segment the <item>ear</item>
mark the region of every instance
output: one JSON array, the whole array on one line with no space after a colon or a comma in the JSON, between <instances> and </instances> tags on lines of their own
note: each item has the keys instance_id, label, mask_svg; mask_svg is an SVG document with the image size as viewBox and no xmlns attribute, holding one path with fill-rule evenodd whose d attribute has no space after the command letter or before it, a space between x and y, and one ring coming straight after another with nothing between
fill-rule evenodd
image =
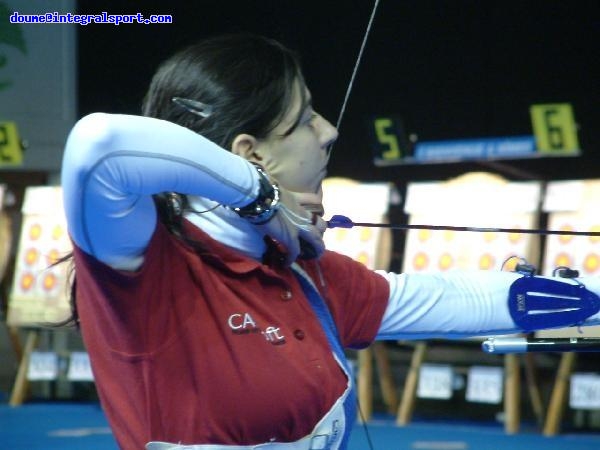
<instances>
[{"instance_id":1,"label":"ear","mask_svg":"<svg viewBox=\"0 0 600 450\"><path fill-rule=\"evenodd\" d=\"M231 146L231 152L249 161L259 162L262 161L262 157L258 153L258 143L257 139L253 136L248 134L238 134L234 139Z\"/></svg>"}]
</instances>

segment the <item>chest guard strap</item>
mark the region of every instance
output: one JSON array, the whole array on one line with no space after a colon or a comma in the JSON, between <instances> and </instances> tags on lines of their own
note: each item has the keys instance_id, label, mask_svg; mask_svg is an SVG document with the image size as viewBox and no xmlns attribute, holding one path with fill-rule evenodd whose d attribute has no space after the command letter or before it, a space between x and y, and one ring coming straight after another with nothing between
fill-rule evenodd
<instances>
[{"instance_id":1,"label":"chest guard strap","mask_svg":"<svg viewBox=\"0 0 600 450\"><path fill-rule=\"evenodd\" d=\"M554 279L531 276L523 276L511 284L509 291L509 297L508 301L510 314L516 325L528 332L540 329L580 325L585 319L600 311L600 297L586 288L583 284L578 281L574 284L564 281L559 281Z\"/></svg>"}]
</instances>

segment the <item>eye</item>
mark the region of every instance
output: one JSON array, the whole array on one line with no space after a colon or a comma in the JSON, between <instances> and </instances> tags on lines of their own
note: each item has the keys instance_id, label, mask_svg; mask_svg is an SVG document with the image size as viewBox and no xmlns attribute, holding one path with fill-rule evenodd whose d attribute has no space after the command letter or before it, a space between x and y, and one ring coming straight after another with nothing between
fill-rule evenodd
<instances>
[{"instance_id":1,"label":"eye","mask_svg":"<svg viewBox=\"0 0 600 450\"><path fill-rule=\"evenodd\" d=\"M312 125L314 121L319 115L319 114L314 111L310 111L307 115L304 121L304 123L308 125Z\"/></svg>"}]
</instances>

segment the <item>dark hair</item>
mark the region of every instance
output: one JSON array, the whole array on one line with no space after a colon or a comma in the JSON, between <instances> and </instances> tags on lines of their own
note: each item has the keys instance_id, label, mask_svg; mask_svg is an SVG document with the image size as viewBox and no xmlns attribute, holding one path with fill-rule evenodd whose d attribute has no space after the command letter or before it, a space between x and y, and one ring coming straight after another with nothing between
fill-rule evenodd
<instances>
[{"instance_id":1,"label":"dark hair","mask_svg":"<svg viewBox=\"0 0 600 450\"><path fill-rule=\"evenodd\" d=\"M202 41L177 53L162 64L154 76L143 103L143 115L167 120L184 126L200 134L224 148L229 149L235 136L242 133L250 134L259 139L264 138L280 123L290 106L296 81L305 86L297 55L274 40L250 34L236 34L216 37ZM208 104L212 111L208 117L201 117L190 112L173 101L174 96ZM301 93L304 104L305 100L303 88Z\"/></svg>"},{"instance_id":2,"label":"dark hair","mask_svg":"<svg viewBox=\"0 0 600 450\"><path fill-rule=\"evenodd\" d=\"M153 77L142 106L142 115L169 121L183 126L202 135L225 149L229 149L235 137L240 134L249 134L259 139L265 138L283 120L291 105L297 83L300 87L302 111L308 100L304 88L304 81L298 56L275 40L251 34L232 34L210 38L183 49L162 63ZM198 243L187 238L182 228L182 213L189 209L187 196L175 193L163 193L154 196L159 218L171 232L199 251L203 250ZM212 112L206 117L191 112L172 100L177 97L208 105ZM75 277L73 277L71 296L72 317L60 325L71 323L78 324L75 296ZM285 134L291 133L300 122L300 111L295 122Z\"/></svg>"},{"instance_id":3,"label":"dark hair","mask_svg":"<svg viewBox=\"0 0 600 450\"><path fill-rule=\"evenodd\" d=\"M252 135L258 139L265 138L281 121L290 108L297 83L299 83L302 106L307 103L302 73L298 56L275 40L251 34L230 34L207 39L184 49L162 63L153 78L143 103L142 115L163 119L191 129L224 148L229 150L235 137L243 133ZM185 236L181 229L181 214L189 209L186 196L166 193L154 196L160 219L173 233L185 240ZM195 114L172 99L181 98L187 101L198 102L210 108L210 114ZM294 123L286 134L290 134L300 121L300 111Z\"/></svg>"}]
</instances>

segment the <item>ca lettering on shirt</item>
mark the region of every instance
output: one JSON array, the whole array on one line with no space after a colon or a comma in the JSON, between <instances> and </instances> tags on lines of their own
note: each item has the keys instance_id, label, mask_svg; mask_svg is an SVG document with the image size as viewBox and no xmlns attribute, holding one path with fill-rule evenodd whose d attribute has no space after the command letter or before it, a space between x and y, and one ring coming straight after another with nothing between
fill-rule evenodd
<instances>
[{"instance_id":1,"label":"ca lettering on shirt","mask_svg":"<svg viewBox=\"0 0 600 450\"><path fill-rule=\"evenodd\" d=\"M260 332L265 338L266 342L270 343L273 345L278 345L285 344L285 337L281 332L281 328L271 325L262 330L258 327L256 322L249 313L235 313L230 315L228 319L228 325L234 334L247 334Z\"/></svg>"},{"instance_id":2,"label":"ca lettering on shirt","mask_svg":"<svg viewBox=\"0 0 600 450\"><path fill-rule=\"evenodd\" d=\"M244 334L260 332L260 330L257 326L256 323L249 313L235 313L230 315L228 319L228 324L234 334Z\"/></svg>"}]
</instances>

